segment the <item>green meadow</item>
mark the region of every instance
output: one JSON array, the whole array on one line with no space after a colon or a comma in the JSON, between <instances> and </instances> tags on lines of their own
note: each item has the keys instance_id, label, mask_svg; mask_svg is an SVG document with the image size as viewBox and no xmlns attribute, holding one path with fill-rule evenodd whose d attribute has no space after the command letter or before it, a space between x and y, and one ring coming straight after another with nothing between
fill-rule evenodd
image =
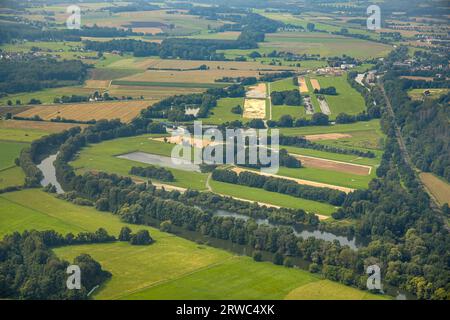
<instances>
[{"instance_id":1,"label":"green meadow","mask_svg":"<svg viewBox=\"0 0 450 320\"><path fill-rule=\"evenodd\" d=\"M266 191L262 189L232 184L211 180L209 181L210 185L213 191L219 194L229 196L250 200L251 201L265 203L277 206L298 209L302 209L308 212L313 213L330 216L337 208L331 205L324 203L309 200L278 193Z\"/></svg>"},{"instance_id":2,"label":"green meadow","mask_svg":"<svg viewBox=\"0 0 450 320\"><path fill-rule=\"evenodd\" d=\"M257 263L246 257L239 257L223 250L201 245L147 226L126 224L120 221L118 217L109 213L99 212L90 207L83 207L58 199L53 195L34 189L0 195L0 237L15 231L52 229L63 234L70 232L94 231L101 227L105 228L109 233L117 236L123 226L129 226L134 232L141 229L147 229L156 242L149 246L135 246L119 242L104 244L81 245L55 248L54 252L61 258L71 261L81 253L87 253L102 264L102 267L112 273L112 278L94 292L94 299L162 299L166 298L179 299L187 298L192 299L224 298L243 299L278 299L291 298L294 293L296 299L309 298L309 287L305 287L306 294L301 294L300 287L316 282L320 285L323 280L318 276L299 269L290 269L265 262ZM381 298L359 290L336 283L333 292L322 291L318 296L322 299L333 298L346 299Z\"/></svg>"},{"instance_id":3,"label":"green meadow","mask_svg":"<svg viewBox=\"0 0 450 320\"><path fill-rule=\"evenodd\" d=\"M231 121L238 120L242 120L242 115L233 113L231 111L232 108L238 105L240 105L243 110L244 106L244 98L223 98L218 100L217 106L211 109L211 115L207 118L202 120L206 123L211 124L220 124Z\"/></svg>"}]
</instances>

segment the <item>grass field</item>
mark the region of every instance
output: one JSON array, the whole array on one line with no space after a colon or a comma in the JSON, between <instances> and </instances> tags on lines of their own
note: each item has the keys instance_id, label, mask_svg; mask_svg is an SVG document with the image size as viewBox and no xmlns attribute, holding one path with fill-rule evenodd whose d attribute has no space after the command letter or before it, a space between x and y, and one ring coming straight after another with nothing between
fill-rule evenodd
<instances>
[{"instance_id":1,"label":"grass field","mask_svg":"<svg viewBox=\"0 0 450 320\"><path fill-rule=\"evenodd\" d=\"M450 186L447 182L431 173L422 172L420 175L421 180L425 185L428 190L436 199L440 205L446 204L444 203L450 204Z\"/></svg>"},{"instance_id":2,"label":"grass field","mask_svg":"<svg viewBox=\"0 0 450 320\"><path fill-rule=\"evenodd\" d=\"M447 94L450 90L450 89L444 89L446 88L442 89L414 89L408 91L408 95L413 99L416 100L421 100L425 98L432 99L437 99L442 95ZM424 95L424 91L425 91L427 90L431 93L429 95L425 97Z\"/></svg>"},{"instance_id":3,"label":"grass field","mask_svg":"<svg viewBox=\"0 0 450 320\"><path fill-rule=\"evenodd\" d=\"M244 105L244 98L223 98L218 101L217 106L210 110L212 114L208 118L203 120L205 123L212 124L221 124L225 122L237 120L242 120L242 115L236 114L231 112L231 109L239 104L243 109Z\"/></svg>"},{"instance_id":4,"label":"grass field","mask_svg":"<svg viewBox=\"0 0 450 320\"><path fill-rule=\"evenodd\" d=\"M298 169L292 168L280 167L278 174L284 176L301 179L319 182L339 186L346 187L354 189L367 189L370 181L375 177L374 171L373 169L371 175L364 176L331 170L313 168L309 167Z\"/></svg>"},{"instance_id":5,"label":"grass field","mask_svg":"<svg viewBox=\"0 0 450 320\"><path fill-rule=\"evenodd\" d=\"M50 133L59 132L77 126L84 127L84 125L77 124L49 122L31 121L9 120L0 120L0 140L6 141L25 142L30 142Z\"/></svg>"},{"instance_id":6,"label":"grass field","mask_svg":"<svg viewBox=\"0 0 450 320\"><path fill-rule=\"evenodd\" d=\"M282 194L266 191L262 189L237 185L211 180L210 183L213 191L220 194L246 199L257 202L266 203L282 207L302 209L308 212L324 215L330 215L336 211L336 207L328 204L294 197Z\"/></svg>"},{"instance_id":7,"label":"grass field","mask_svg":"<svg viewBox=\"0 0 450 320\"><path fill-rule=\"evenodd\" d=\"M108 213L100 212L88 207L80 207L56 198L52 195L36 190L29 189L24 191L9 193L0 195L0 236L16 231L22 231L28 229L44 230L53 229L62 233L88 231L94 231L100 227L117 236L121 228L126 225L134 231L146 228L157 242L149 246L132 246L127 243L118 243L85 245L55 248L55 253L62 258L72 261L74 257L82 253L87 253L102 264L103 268L111 272L114 277L93 294L95 299L117 299L121 298L132 299L179 299L183 298L194 299L284 299L292 290L298 291L301 286L321 281L320 277L301 270L289 269L269 263L257 263L246 257L238 257L222 250L198 244L146 226L131 225L120 222L118 217ZM337 283L332 292L322 290L319 297L323 299L331 297L336 299L357 298L353 289ZM361 296L377 299L378 296L367 296L361 291ZM298 298L308 298L307 294Z\"/></svg>"},{"instance_id":8,"label":"grass field","mask_svg":"<svg viewBox=\"0 0 450 320\"><path fill-rule=\"evenodd\" d=\"M125 176L129 176L129 171L132 166L146 166L146 164L129 160L116 158L116 156L137 151L145 152L170 157L174 145L149 139L156 135L143 135L135 137L116 139L112 141L108 141L86 147L81 152L78 158L72 162L72 166L80 172L91 171L102 171L112 173L116 173ZM175 178L175 182L163 182L166 184L184 188L191 188L201 190L206 189L206 184L207 174L173 169L168 168L173 174ZM140 176L135 178L143 180ZM157 182L161 181L153 180Z\"/></svg>"},{"instance_id":9,"label":"grass field","mask_svg":"<svg viewBox=\"0 0 450 320\"><path fill-rule=\"evenodd\" d=\"M334 87L336 88L338 95L334 96L332 95L326 95L326 100L327 100L331 110L331 114L330 118L333 119L341 112L346 113L351 115L360 113L366 109L364 100L360 93L350 86L347 80L347 75L345 74L338 77L329 77L325 76L319 77L315 77L318 81L321 88Z\"/></svg>"},{"instance_id":10,"label":"grass field","mask_svg":"<svg viewBox=\"0 0 450 320\"><path fill-rule=\"evenodd\" d=\"M14 159L17 158L21 150L27 146L29 144L20 142L4 141L0 140L0 151L1 149L0 158L0 170L14 166ZM0 132L1 134L1 129Z\"/></svg>"},{"instance_id":11,"label":"grass field","mask_svg":"<svg viewBox=\"0 0 450 320\"><path fill-rule=\"evenodd\" d=\"M384 56L392 50L391 46L379 43L353 38L346 37L324 33L311 32L281 32L266 35L265 42L261 43L258 51L262 54L267 54L273 51L285 51L300 54L319 54L323 57L332 56L341 56L344 54L357 58L367 58ZM226 56L230 58L242 55L247 55L253 50L225 50Z\"/></svg>"},{"instance_id":12,"label":"grass field","mask_svg":"<svg viewBox=\"0 0 450 320\"><path fill-rule=\"evenodd\" d=\"M272 105L272 120L279 120L280 117L284 115L290 115L295 118L303 118L307 117L305 110L303 106L298 106L276 105ZM269 96L271 92L276 91L299 90L299 87L294 85L292 78L283 79L283 80L276 81L267 85L270 89Z\"/></svg>"},{"instance_id":13,"label":"grass field","mask_svg":"<svg viewBox=\"0 0 450 320\"><path fill-rule=\"evenodd\" d=\"M202 88L206 89L213 88L222 88L226 86L226 84L216 83L199 83L193 82L195 83L183 82L174 82L170 81L166 82L139 81L130 80L115 80L110 84L121 86L127 86L150 87L172 87L179 88L177 87L184 88Z\"/></svg>"}]
</instances>

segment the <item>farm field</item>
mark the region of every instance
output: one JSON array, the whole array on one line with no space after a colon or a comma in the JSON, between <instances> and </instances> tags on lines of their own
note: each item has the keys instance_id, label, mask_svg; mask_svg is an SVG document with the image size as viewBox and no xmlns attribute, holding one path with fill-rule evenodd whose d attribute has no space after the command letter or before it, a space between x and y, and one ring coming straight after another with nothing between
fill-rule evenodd
<instances>
[{"instance_id":1,"label":"farm field","mask_svg":"<svg viewBox=\"0 0 450 320\"><path fill-rule=\"evenodd\" d=\"M256 202L266 203L272 205L283 207L298 209L302 209L308 212L329 216L336 211L336 207L328 204L294 197L282 194L266 191L262 189L232 184L211 180L209 181L210 185L213 191L219 194L248 200Z\"/></svg>"},{"instance_id":2,"label":"farm field","mask_svg":"<svg viewBox=\"0 0 450 320\"><path fill-rule=\"evenodd\" d=\"M450 186L447 182L431 173L422 172L419 176L421 180L428 190L436 199L441 206L446 203L450 205Z\"/></svg>"},{"instance_id":3,"label":"farm field","mask_svg":"<svg viewBox=\"0 0 450 320\"><path fill-rule=\"evenodd\" d=\"M421 100L425 98L432 99L436 99L440 97L442 95L447 94L450 90L450 89L444 89L446 88L442 89L414 89L408 91L409 98L410 97L414 100ZM425 91L427 90L431 93L429 95L425 97L424 95L424 91Z\"/></svg>"},{"instance_id":4,"label":"farm field","mask_svg":"<svg viewBox=\"0 0 450 320\"><path fill-rule=\"evenodd\" d=\"M128 298L138 299L155 297L154 294L171 295L175 298L189 297L193 299L216 298L219 293L228 292L234 299L256 299L261 298L282 299L291 291L314 281L321 281L319 277L302 270L292 269L263 262L258 264L247 257L238 257L225 251L192 242L160 231L151 227L122 223L117 216L86 207L80 207L56 198L52 195L33 189L5 194L0 195L0 237L12 232L28 229L44 230L53 229L61 233L88 231L94 231L100 227L117 236L122 226L127 226L134 230L147 229L156 241L150 246L132 246L127 243L119 243L84 245L57 248L53 251L60 257L70 261L81 253L87 253L102 264L103 268L111 272L114 277L93 294L95 299L111 299ZM344 300L355 289L336 284ZM325 299L336 293L322 291L321 297ZM266 285L260 285L269 274L271 281ZM235 290L241 284L247 290Z\"/></svg>"},{"instance_id":5,"label":"farm field","mask_svg":"<svg viewBox=\"0 0 450 320\"><path fill-rule=\"evenodd\" d=\"M24 184L25 180L25 175L20 167L15 166L11 166L13 167L2 169L0 171L0 190L8 187L17 186L21 186ZM1 147L1 142L0 144L0 149Z\"/></svg>"},{"instance_id":6,"label":"farm field","mask_svg":"<svg viewBox=\"0 0 450 320\"><path fill-rule=\"evenodd\" d=\"M247 299L250 295L256 299L285 299L292 298L295 292L295 299L309 299L307 290L315 284L325 289L324 283L315 276L299 270L274 268L269 262L255 263L246 257L235 257L220 264L174 281L169 281L165 283L156 285L122 298L125 299L158 299L162 297L166 299L221 299L225 296L229 299ZM331 288L335 294L335 299L345 299L349 297L356 299L378 299L383 297L363 292L330 282L336 286ZM315 294L321 297L330 297L323 289L324 294ZM306 287L304 291L307 294L302 294L302 287ZM245 277L239 276L245 273Z\"/></svg>"},{"instance_id":7,"label":"farm field","mask_svg":"<svg viewBox=\"0 0 450 320\"><path fill-rule=\"evenodd\" d=\"M244 98L225 98L218 100L217 106L211 109L211 115L207 118L202 121L209 124L220 124L231 121L238 120L242 120L242 115L233 113L231 111L232 108L238 105L240 105L243 109L244 105Z\"/></svg>"},{"instance_id":8,"label":"farm field","mask_svg":"<svg viewBox=\"0 0 450 320\"><path fill-rule=\"evenodd\" d=\"M127 176L131 176L128 171L134 166L147 166L143 163L124 159L117 158L118 155L139 151L164 156L170 157L172 152L173 144L161 142L149 139L160 135L144 135L135 137L117 139L113 140L91 145L83 149L78 157L70 164L80 173L90 171L102 171ZM206 189L206 184L207 174L196 172L191 172L169 168L175 178L175 182L161 182L168 185L172 185L183 188L191 188L201 190ZM141 177L132 177L140 181L146 181ZM160 182L160 181L152 179L152 181Z\"/></svg>"},{"instance_id":9,"label":"farm field","mask_svg":"<svg viewBox=\"0 0 450 320\"><path fill-rule=\"evenodd\" d=\"M369 183L375 176L374 174L368 175L360 175L334 170L330 170L322 168L309 167L299 168L301 169L292 168L280 167L278 175L307 180L349 188L356 189L367 189Z\"/></svg>"},{"instance_id":10,"label":"farm field","mask_svg":"<svg viewBox=\"0 0 450 320\"><path fill-rule=\"evenodd\" d=\"M19 117L32 118L30 117L38 116L42 119L47 121L59 117L72 120L83 121L107 119L109 120L117 118L124 122L129 122L137 116L141 110L150 106L157 101L138 100L136 101L115 101L90 103L68 104L42 106L38 106L30 109L18 114Z\"/></svg>"},{"instance_id":11,"label":"farm field","mask_svg":"<svg viewBox=\"0 0 450 320\"><path fill-rule=\"evenodd\" d=\"M19 155L20 151L28 145L27 143L0 140L0 148L1 152L0 157L0 170L14 166L14 159ZM1 129L0 132L1 134Z\"/></svg>"},{"instance_id":12,"label":"farm field","mask_svg":"<svg viewBox=\"0 0 450 320\"><path fill-rule=\"evenodd\" d=\"M115 156L138 151L165 156L170 156L174 146L173 144L161 142L150 139L159 135L142 135L142 136L127 138L122 138L91 145L83 149L75 160L71 164L79 174L89 171L102 171L126 176L130 176L129 171L132 166L146 166L142 163L125 159L120 159ZM279 206L284 206L296 208L302 208L309 211L317 211L324 215L334 213L334 207L326 204L293 197L285 195L275 195L261 190L240 186L236 186L214 181L209 181L212 191L222 194L250 200L264 202ZM175 178L175 182L165 182L152 179L152 181L166 185L172 185L177 187L201 190L207 190L207 182L208 174L167 168L172 172ZM132 177L138 181L145 181L142 177Z\"/></svg>"},{"instance_id":13,"label":"farm field","mask_svg":"<svg viewBox=\"0 0 450 320\"><path fill-rule=\"evenodd\" d=\"M332 56L341 56L344 54L357 58L363 58L380 57L386 55L392 50L391 46L370 41L322 33L312 32L279 32L281 33L267 34L264 42L259 44L260 46L259 52L263 54L267 54L273 51L286 51L301 54L319 54L323 57ZM225 52L227 57L231 57L239 55L248 55L253 50L227 50Z\"/></svg>"},{"instance_id":14,"label":"farm field","mask_svg":"<svg viewBox=\"0 0 450 320\"><path fill-rule=\"evenodd\" d=\"M326 126L310 126L290 128L280 128L280 133L282 134L291 136L298 135L298 136L315 134L334 133L350 133L356 131L376 130L380 130L380 121L376 119L370 121L364 122L359 122L348 124L338 124Z\"/></svg>"},{"instance_id":15,"label":"farm field","mask_svg":"<svg viewBox=\"0 0 450 320\"><path fill-rule=\"evenodd\" d=\"M303 118L307 117L304 106L273 105L272 106L272 120L279 120L280 117L284 115L290 115L295 118ZM268 83L268 87L270 90L269 94L274 91L282 91L295 90L299 90L299 87L295 86L291 77L286 79L280 80L274 82Z\"/></svg>"},{"instance_id":16,"label":"farm field","mask_svg":"<svg viewBox=\"0 0 450 320\"><path fill-rule=\"evenodd\" d=\"M185 71L163 70L148 70L144 72L127 77L122 78L113 82L114 85L118 81L136 82L137 83L141 82L158 83L184 83L186 86L195 87L195 85L208 84L214 84L221 85L216 82L224 77L256 77L259 75L259 71L247 70L228 70L210 69L208 70L195 70Z\"/></svg>"},{"instance_id":17,"label":"farm field","mask_svg":"<svg viewBox=\"0 0 450 320\"><path fill-rule=\"evenodd\" d=\"M262 119L266 118L267 114L266 110L267 106L267 100L265 99L245 99L243 115L243 118L248 119Z\"/></svg>"},{"instance_id":18,"label":"farm field","mask_svg":"<svg viewBox=\"0 0 450 320\"><path fill-rule=\"evenodd\" d=\"M290 69L285 66L278 66L266 65L259 62L249 61L245 62L233 61L216 61L194 60L172 59L148 58L138 58L135 57L131 58L127 58L119 60L109 65L108 68L115 69L129 69L133 70L137 69L142 71L148 69L155 71L209 71L207 70L192 70L194 69L198 69L202 66L208 67L210 71L225 70L263 71L273 71Z\"/></svg>"},{"instance_id":19,"label":"farm field","mask_svg":"<svg viewBox=\"0 0 450 320\"><path fill-rule=\"evenodd\" d=\"M348 76L345 74L338 77L326 77L328 76L315 77L315 79L318 83L320 88L335 87L338 94L336 96L330 95L325 95L326 100L327 100L331 110L331 118L335 118L340 112L346 113L351 115L360 113L366 109L364 100L360 93L351 87L346 78ZM313 80L311 77L311 82L314 88Z\"/></svg>"},{"instance_id":20,"label":"farm field","mask_svg":"<svg viewBox=\"0 0 450 320\"><path fill-rule=\"evenodd\" d=\"M64 123L48 122L34 121L14 120L0 120L0 132L1 136L0 140L16 141L25 142L30 142L39 138L46 134L58 132L69 129L73 127L84 127L87 125L79 124Z\"/></svg>"}]
</instances>

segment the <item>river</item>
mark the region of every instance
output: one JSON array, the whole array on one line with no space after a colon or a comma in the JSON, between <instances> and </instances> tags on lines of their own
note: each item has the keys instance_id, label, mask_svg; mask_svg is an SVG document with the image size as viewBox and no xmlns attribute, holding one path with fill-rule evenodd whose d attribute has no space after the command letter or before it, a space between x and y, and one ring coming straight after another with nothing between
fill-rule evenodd
<instances>
[{"instance_id":1,"label":"river","mask_svg":"<svg viewBox=\"0 0 450 320\"><path fill-rule=\"evenodd\" d=\"M65 193L63 189L57 180L56 175L56 171L53 163L54 163L58 154L54 154L49 156L36 166L42 171L44 177L41 181L41 185L45 187L46 186L50 183L56 187L56 192L59 194Z\"/></svg>"}]
</instances>

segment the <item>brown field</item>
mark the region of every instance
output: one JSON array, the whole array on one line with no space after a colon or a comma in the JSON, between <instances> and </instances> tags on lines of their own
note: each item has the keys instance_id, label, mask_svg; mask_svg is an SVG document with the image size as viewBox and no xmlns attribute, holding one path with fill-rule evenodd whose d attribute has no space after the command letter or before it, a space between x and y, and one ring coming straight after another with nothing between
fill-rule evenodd
<instances>
[{"instance_id":1,"label":"brown field","mask_svg":"<svg viewBox=\"0 0 450 320\"><path fill-rule=\"evenodd\" d=\"M52 133L60 132L69 129L73 127L85 127L88 125L80 124L63 123L49 122L34 121L12 120L5 121L0 121L0 129L23 129L36 130L40 130Z\"/></svg>"},{"instance_id":2,"label":"brown field","mask_svg":"<svg viewBox=\"0 0 450 320\"><path fill-rule=\"evenodd\" d=\"M260 83L256 85L249 87L249 89L246 93L246 97L250 98L254 98L265 99L267 96L267 88L265 83Z\"/></svg>"},{"instance_id":3,"label":"brown field","mask_svg":"<svg viewBox=\"0 0 450 320\"><path fill-rule=\"evenodd\" d=\"M343 192L348 193L353 192L355 189L344 187L338 186L322 183L306 180L289 177L276 175L257 171L253 171L248 169L238 168L237 167L235 168L231 169L237 173L243 172L244 171L248 171L262 175L267 176L289 180L291 180L303 185L307 185L316 187L333 189L335 190L339 190Z\"/></svg>"},{"instance_id":4,"label":"brown field","mask_svg":"<svg viewBox=\"0 0 450 320\"><path fill-rule=\"evenodd\" d=\"M429 77L413 76L401 76L399 77L403 79L416 80L421 80L428 81L432 82L433 81L433 77Z\"/></svg>"},{"instance_id":5,"label":"brown field","mask_svg":"<svg viewBox=\"0 0 450 320\"><path fill-rule=\"evenodd\" d=\"M22 117L32 117L37 115L42 119L48 121L57 117L79 121L84 121L106 119L119 119L124 122L129 122L137 116L142 109L146 108L156 102L156 100L141 100L137 101L121 101L107 102L89 103L37 106L16 115Z\"/></svg>"},{"instance_id":6,"label":"brown field","mask_svg":"<svg viewBox=\"0 0 450 320\"><path fill-rule=\"evenodd\" d=\"M306 139L310 141L333 140L335 140L345 138L349 138L353 137L349 134L339 133L330 133L328 134L322 134L306 135L305 138Z\"/></svg>"},{"instance_id":7,"label":"brown field","mask_svg":"<svg viewBox=\"0 0 450 320\"><path fill-rule=\"evenodd\" d=\"M299 87L300 93L308 93L309 91L306 83L306 79L304 77L300 77L299 80Z\"/></svg>"},{"instance_id":8,"label":"brown field","mask_svg":"<svg viewBox=\"0 0 450 320\"><path fill-rule=\"evenodd\" d=\"M441 205L446 204L444 203L450 204L450 184L449 184L437 177L431 173L425 173L420 173L420 178L423 183L427 189L439 203Z\"/></svg>"},{"instance_id":9,"label":"brown field","mask_svg":"<svg viewBox=\"0 0 450 320\"><path fill-rule=\"evenodd\" d=\"M105 89L109 87L111 81L109 80L87 80L86 79L84 88L101 89Z\"/></svg>"},{"instance_id":10,"label":"brown field","mask_svg":"<svg viewBox=\"0 0 450 320\"><path fill-rule=\"evenodd\" d=\"M244 110L243 117L249 119L264 119L266 115L266 100L260 99L246 99L244 103Z\"/></svg>"},{"instance_id":11,"label":"brown field","mask_svg":"<svg viewBox=\"0 0 450 320\"><path fill-rule=\"evenodd\" d=\"M145 27L141 28L132 28L132 31L135 32L147 34L156 34L161 33L164 31L160 28L152 27Z\"/></svg>"},{"instance_id":12,"label":"brown field","mask_svg":"<svg viewBox=\"0 0 450 320\"><path fill-rule=\"evenodd\" d=\"M259 71L247 70L225 70L211 69L209 70L174 71L170 70L150 70L131 76L122 78L119 80L132 81L157 82L191 83L214 83L218 80L224 77L259 77Z\"/></svg>"},{"instance_id":13,"label":"brown field","mask_svg":"<svg viewBox=\"0 0 450 320\"><path fill-rule=\"evenodd\" d=\"M295 157L301 160L303 166L308 167L320 169L330 170L364 176L369 175L371 171L371 167L362 165L353 164L342 162L325 159L306 156L300 155L295 155Z\"/></svg>"},{"instance_id":14,"label":"brown field","mask_svg":"<svg viewBox=\"0 0 450 320\"><path fill-rule=\"evenodd\" d=\"M235 70L260 71L273 71L290 69L294 68L283 66L275 66L265 65L258 62L254 62L218 61L191 60L171 59L165 59L149 58L145 59L137 58L129 58L120 60L109 65L110 68L120 68L125 67L139 69L146 69L150 68L155 69L177 69L186 70L198 68L202 65L206 65L212 70Z\"/></svg>"},{"instance_id":15,"label":"brown field","mask_svg":"<svg viewBox=\"0 0 450 320\"><path fill-rule=\"evenodd\" d=\"M125 96L131 96L135 98L142 96L146 99L154 100L158 100L175 95L178 95L194 93L200 93L206 90L205 89L195 88L169 87L163 87L133 86L111 85L108 91L109 91L110 95L118 97Z\"/></svg>"},{"instance_id":16,"label":"brown field","mask_svg":"<svg viewBox=\"0 0 450 320\"><path fill-rule=\"evenodd\" d=\"M319 83L317 79L310 79L311 84L314 90L315 89L320 90L320 88L321 88Z\"/></svg>"}]
</instances>

